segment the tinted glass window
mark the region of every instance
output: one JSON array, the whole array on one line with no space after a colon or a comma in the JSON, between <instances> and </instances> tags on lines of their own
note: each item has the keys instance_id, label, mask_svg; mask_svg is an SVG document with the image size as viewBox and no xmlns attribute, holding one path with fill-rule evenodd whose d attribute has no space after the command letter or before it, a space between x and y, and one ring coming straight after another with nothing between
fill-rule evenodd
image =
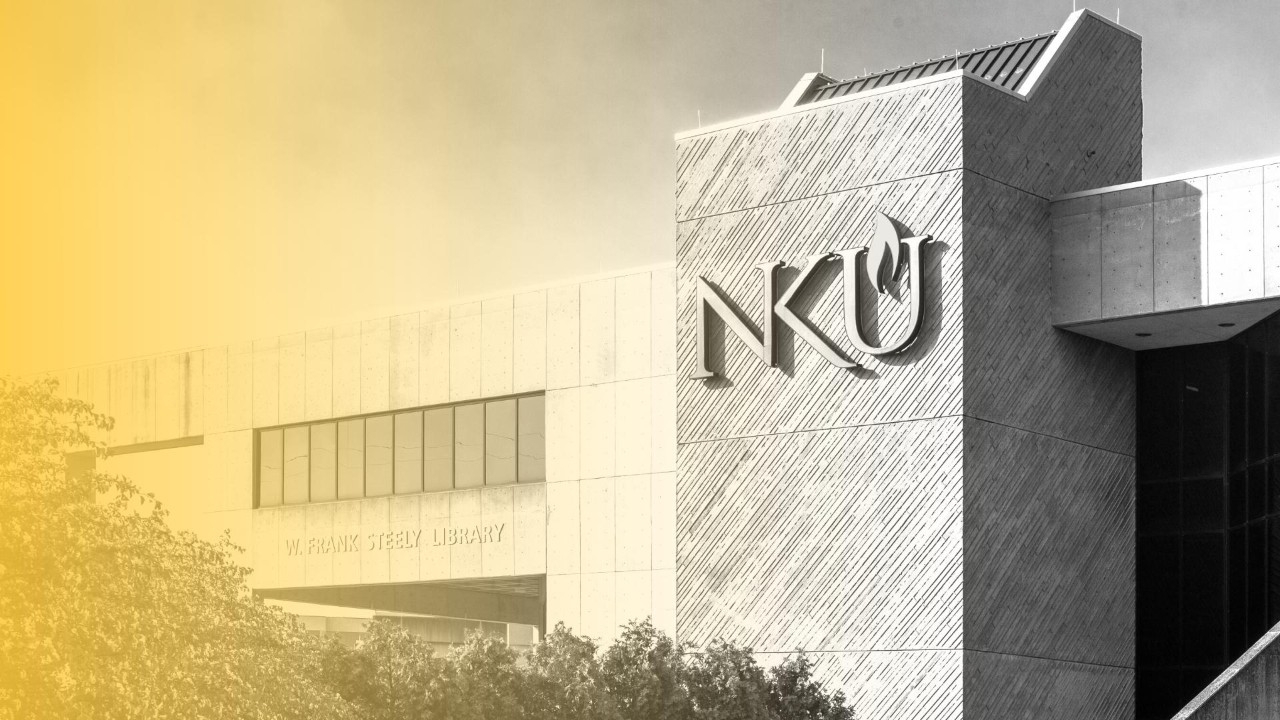
<instances>
[{"instance_id":1,"label":"tinted glass window","mask_svg":"<svg viewBox=\"0 0 1280 720\"><path fill-rule=\"evenodd\" d=\"M284 432L284 500L285 504L301 504L309 501L309 456L310 450L309 427L287 427Z\"/></svg>"},{"instance_id":2,"label":"tinted glass window","mask_svg":"<svg viewBox=\"0 0 1280 720\"><path fill-rule=\"evenodd\" d=\"M281 505L283 496L283 431L279 430L263 431L260 436L259 457L260 464L259 477L259 504L264 507Z\"/></svg>"},{"instance_id":3,"label":"tinted glass window","mask_svg":"<svg viewBox=\"0 0 1280 720\"><path fill-rule=\"evenodd\" d=\"M454 413L452 407L424 411L423 471L424 475L423 489L427 491L446 490L453 488L453 452L454 448L453 429L453 419Z\"/></svg>"},{"instance_id":4,"label":"tinted glass window","mask_svg":"<svg viewBox=\"0 0 1280 720\"><path fill-rule=\"evenodd\" d=\"M368 417L365 422L365 496L374 497L393 494L393 418L389 416Z\"/></svg>"},{"instance_id":5,"label":"tinted glass window","mask_svg":"<svg viewBox=\"0 0 1280 720\"><path fill-rule=\"evenodd\" d=\"M337 429L335 423L323 423L311 426L310 489L312 502L330 501L337 499Z\"/></svg>"},{"instance_id":6,"label":"tinted glass window","mask_svg":"<svg viewBox=\"0 0 1280 720\"><path fill-rule=\"evenodd\" d=\"M422 454L423 432L421 412L414 412L395 415L395 492L399 494L420 492L422 488Z\"/></svg>"},{"instance_id":7,"label":"tinted glass window","mask_svg":"<svg viewBox=\"0 0 1280 720\"><path fill-rule=\"evenodd\" d=\"M484 468L485 452L484 447L485 433L484 404L461 405L454 409L455 421L455 487L459 488L478 487L484 484L485 473Z\"/></svg>"},{"instance_id":8,"label":"tinted glass window","mask_svg":"<svg viewBox=\"0 0 1280 720\"><path fill-rule=\"evenodd\" d=\"M518 442L518 482L536 482L545 481L545 395L519 399L518 422L519 435Z\"/></svg>"},{"instance_id":9,"label":"tinted glass window","mask_svg":"<svg viewBox=\"0 0 1280 720\"><path fill-rule=\"evenodd\" d=\"M504 400L486 404L486 485L500 485L513 483L516 479L516 414L516 400Z\"/></svg>"},{"instance_id":10,"label":"tinted glass window","mask_svg":"<svg viewBox=\"0 0 1280 720\"><path fill-rule=\"evenodd\" d=\"M365 450L364 431L364 419L355 419L338 423L338 495L341 500L364 497Z\"/></svg>"}]
</instances>

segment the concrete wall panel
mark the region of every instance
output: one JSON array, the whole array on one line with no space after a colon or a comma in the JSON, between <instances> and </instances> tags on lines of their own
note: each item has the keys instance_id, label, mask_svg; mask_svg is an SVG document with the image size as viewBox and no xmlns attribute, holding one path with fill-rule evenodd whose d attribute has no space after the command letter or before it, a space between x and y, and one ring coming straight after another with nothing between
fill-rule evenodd
<instances>
[{"instance_id":1,"label":"concrete wall panel","mask_svg":"<svg viewBox=\"0 0 1280 720\"><path fill-rule=\"evenodd\" d=\"M1134 461L1132 455L1116 453L969 418L965 425L965 649L1131 668L1134 662Z\"/></svg>"},{"instance_id":2,"label":"concrete wall panel","mask_svg":"<svg viewBox=\"0 0 1280 720\"><path fill-rule=\"evenodd\" d=\"M665 268L652 272L651 303L651 371L654 376L671 374L676 371L676 323L677 283L675 268Z\"/></svg>"},{"instance_id":3,"label":"concrete wall panel","mask_svg":"<svg viewBox=\"0 0 1280 720\"><path fill-rule=\"evenodd\" d=\"M652 363L652 276L649 272L617 278L615 289L616 334L616 379L623 380L648 377L651 373Z\"/></svg>"},{"instance_id":4,"label":"concrete wall panel","mask_svg":"<svg viewBox=\"0 0 1280 720\"><path fill-rule=\"evenodd\" d=\"M857 717L914 720L958 720L965 716L963 706L964 694L961 683L964 668L962 651L921 649L890 652L816 653L811 656L815 662L814 679L825 687L839 687L845 691L847 704L857 712ZM779 655L756 655L764 663L771 663L781 659Z\"/></svg>"},{"instance_id":5,"label":"concrete wall panel","mask_svg":"<svg viewBox=\"0 0 1280 720\"><path fill-rule=\"evenodd\" d=\"M543 574L547 572L547 486L543 484L517 485L514 489L514 520L513 537L515 546L514 566L513 571L515 575Z\"/></svg>"},{"instance_id":6,"label":"concrete wall panel","mask_svg":"<svg viewBox=\"0 0 1280 720\"><path fill-rule=\"evenodd\" d=\"M280 337L279 342L280 363L279 376L279 420L281 424L300 422L305 418L306 384L306 337L304 332Z\"/></svg>"},{"instance_id":7,"label":"concrete wall panel","mask_svg":"<svg viewBox=\"0 0 1280 720\"><path fill-rule=\"evenodd\" d=\"M420 312L419 369L419 402L423 405L444 404L450 400L450 339L451 335L449 309L444 309Z\"/></svg>"},{"instance_id":8,"label":"concrete wall panel","mask_svg":"<svg viewBox=\"0 0 1280 720\"><path fill-rule=\"evenodd\" d=\"M544 290L514 296L514 363L512 383L513 392L527 392L546 389L547 385L546 363L547 357L547 294Z\"/></svg>"},{"instance_id":9,"label":"concrete wall panel","mask_svg":"<svg viewBox=\"0 0 1280 720\"><path fill-rule=\"evenodd\" d=\"M615 330L616 326L615 291L615 280L611 278L584 283L580 287L581 347L581 384L588 385L613 381L616 376L616 353Z\"/></svg>"},{"instance_id":10,"label":"concrete wall panel","mask_svg":"<svg viewBox=\"0 0 1280 720\"><path fill-rule=\"evenodd\" d=\"M615 384L585 386L579 389L580 413L580 475L584 478L595 478L615 475L616 441L616 417Z\"/></svg>"},{"instance_id":11,"label":"concrete wall panel","mask_svg":"<svg viewBox=\"0 0 1280 720\"><path fill-rule=\"evenodd\" d=\"M1053 329L1050 272L1050 239L1045 200L971 174L965 187L964 402L967 415L1132 455L1135 405L1132 357L1127 350Z\"/></svg>"},{"instance_id":12,"label":"concrete wall panel","mask_svg":"<svg viewBox=\"0 0 1280 720\"><path fill-rule=\"evenodd\" d=\"M616 478L583 479L580 484L581 543L582 573L613 572L616 568L615 545L616 520Z\"/></svg>"},{"instance_id":13,"label":"concrete wall panel","mask_svg":"<svg viewBox=\"0 0 1280 720\"><path fill-rule=\"evenodd\" d=\"M361 328L359 322L333 328L333 349L332 380L333 388L332 411L334 415L340 417L361 414Z\"/></svg>"},{"instance_id":14,"label":"concrete wall panel","mask_svg":"<svg viewBox=\"0 0 1280 720\"><path fill-rule=\"evenodd\" d=\"M615 602L614 613L615 621L619 628L630 622L641 622L651 617L653 611L652 574L648 569L639 571L619 572L615 573Z\"/></svg>"},{"instance_id":15,"label":"concrete wall panel","mask_svg":"<svg viewBox=\"0 0 1280 720\"><path fill-rule=\"evenodd\" d=\"M385 411L389 409L390 397L390 317L361 322L360 371L360 412L365 413Z\"/></svg>"},{"instance_id":16,"label":"concrete wall panel","mask_svg":"<svg viewBox=\"0 0 1280 720\"><path fill-rule=\"evenodd\" d=\"M1102 271L1101 248L1102 227L1100 199L1096 196L1052 203L1050 220L1054 238L1051 261L1053 306L1052 315L1054 323L1102 318L1101 275Z\"/></svg>"},{"instance_id":17,"label":"concrete wall panel","mask_svg":"<svg viewBox=\"0 0 1280 720\"><path fill-rule=\"evenodd\" d=\"M579 481L548 483L546 488L547 500L547 571L549 575L575 574L581 572L581 519Z\"/></svg>"},{"instance_id":18,"label":"concrete wall panel","mask_svg":"<svg viewBox=\"0 0 1280 720\"><path fill-rule=\"evenodd\" d=\"M579 386L580 374L580 301L578 284L547 290L547 385L548 389Z\"/></svg>"},{"instance_id":19,"label":"concrete wall panel","mask_svg":"<svg viewBox=\"0 0 1280 720\"><path fill-rule=\"evenodd\" d=\"M419 405L420 357L420 344L421 336L419 313L413 313L390 318L390 353L389 368L390 408L395 409L414 407Z\"/></svg>"},{"instance_id":20,"label":"concrete wall panel","mask_svg":"<svg viewBox=\"0 0 1280 720\"><path fill-rule=\"evenodd\" d=\"M228 350L226 346L205 349L204 354L203 394L204 398L204 432L208 434L222 432L228 428Z\"/></svg>"},{"instance_id":21,"label":"concrete wall panel","mask_svg":"<svg viewBox=\"0 0 1280 720\"><path fill-rule=\"evenodd\" d=\"M334 503L321 503L305 506L305 532L307 538L321 538L332 537L334 533ZM326 586L334 584L334 554L309 552L305 556L305 585L310 586Z\"/></svg>"},{"instance_id":22,"label":"concrete wall panel","mask_svg":"<svg viewBox=\"0 0 1280 720\"><path fill-rule=\"evenodd\" d=\"M675 473L658 473L651 476L651 505L652 551L651 566L655 569L674 569L676 565L677 509Z\"/></svg>"},{"instance_id":23,"label":"concrete wall panel","mask_svg":"<svg viewBox=\"0 0 1280 720\"><path fill-rule=\"evenodd\" d=\"M484 528L497 527L498 532L485 538L496 541L481 543L482 565L483 575L487 577L514 575L515 555L515 545L513 541L515 530L515 511L514 486L486 488L481 491L481 500L482 524Z\"/></svg>"},{"instance_id":24,"label":"concrete wall panel","mask_svg":"<svg viewBox=\"0 0 1280 720\"><path fill-rule=\"evenodd\" d=\"M594 638L602 645L611 644L618 634L615 605L616 595L616 574L612 572L588 573L581 574L581 633Z\"/></svg>"},{"instance_id":25,"label":"concrete wall panel","mask_svg":"<svg viewBox=\"0 0 1280 720\"><path fill-rule=\"evenodd\" d=\"M548 483L581 478L581 430L580 389L576 387L550 391L546 395L546 466Z\"/></svg>"},{"instance_id":26,"label":"concrete wall panel","mask_svg":"<svg viewBox=\"0 0 1280 720\"><path fill-rule=\"evenodd\" d=\"M656 569L652 571L652 621L655 627L673 638L677 638L677 590L676 571L673 567L665 569Z\"/></svg>"},{"instance_id":27,"label":"concrete wall panel","mask_svg":"<svg viewBox=\"0 0 1280 720\"><path fill-rule=\"evenodd\" d=\"M1074 720L1080 718L1103 720L1128 720L1133 717L1134 674L1132 669L1072 663L1035 658L981 652L965 651L964 656L964 676L965 680L964 717L985 720L1019 717L1053 720Z\"/></svg>"},{"instance_id":28,"label":"concrete wall panel","mask_svg":"<svg viewBox=\"0 0 1280 720\"><path fill-rule=\"evenodd\" d=\"M450 400L454 401L465 400L479 397L481 393L482 327L482 307L479 302L451 307L450 312Z\"/></svg>"},{"instance_id":29,"label":"concrete wall panel","mask_svg":"<svg viewBox=\"0 0 1280 720\"><path fill-rule=\"evenodd\" d=\"M266 338L253 341L252 382L252 427L272 426L279 424L279 372L280 368L279 349L279 338Z\"/></svg>"},{"instance_id":30,"label":"concrete wall panel","mask_svg":"<svg viewBox=\"0 0 1280 720\"><path fill-rule=\"evenodd\" d=\"M319 330L309 331L306 336L305 420L318 420L333 416L333 329L327 328Z\"/></svg>"},{"instance_id":31,"label":"concrete wall panel","mask_svg":"<svg viewBox=\"0 0 1280 720\"><path fill-rule=\"evenodd\" d=\"M1263 167L1257 167L1209 176L1207 184L1208 206L1207 266L1209 303L1230 302L1261 297L1264 290L1264 206Z\"/></svg>"},{"instance_id":32,"label":"concrete wall panel","mask_svg":"<svg viewBox=\"0 0 1280 720\"><path fill-rule=\"evenodd\" d=\"M680 139L677 144L676 218L679 222L842 191L874 183L919 176L960 167L962 154L961 80L953 79L856 100Z\"/></svg>"},{"instance_id":33,"label":"concrete wall panel","mask_svg":"<svg viewBox=\"0 0 1280 720\"><path fill-rule=\"evenodd\" d=\"M719 636L764 652L790 652L798 648L846 651L960 647L962 642L961 423L958 417L831 430L775 435L681 445L677 487L678 507L679 638L701 645Z\"/></svg>"},{"instance_id":34,"label":"concrete wall panel","mask_svg":"<svg viewBox=\"0 0 1280 720\"><path fill-rule=\"evenodd\" d=\"M581 575L576 574L566 575L552 575L547 576L547 616L548 630L554 629L555 625L562 622L572 631L581 633Z\"/></svg>"},{"instance_id":35,"label":"concrete wall panel","mask_svg":"<svg viewBox=\"0 0 1280 720\"><path fill-rule=\"evenodd\" d=\"M1153 306L1156 312L1200 306L1205 300L1202 284L1205 279L1201 274L1207 217L1203 212L1205 183L1199 180L1165 182L1153 186L1154 246L1154 274L1155 280Z\"/></svg>"},{"instance_id":36,"label":"concrete wall panel","mask_svg":"<svg viewBox=\"0 0 1280 720\"><path fill-rule=\"evenodd\" d=\"M1142 187L1101 195L1101 255L1103 271L1101 275L1101 294L1103 314L1111 317L1149 313L1154 311L1154 275L1153 260L1154 224L1151 186Z\"/></svg>"},{"instance_id":37,"label":"concrete wall panel","mask_svg":"<svg viewBox=\"0 0 1280 720\"><path fill-rule=\"evenodd\" d=\"M421 495L407 495L393 497L388 499L390 524L388 529L392 533L404 533L398 537L407 537L418 532L429 533L431 529L421 527ZM420 562L422 535L417 535L418 547L413 546L412 542L393 543L388 552L390 578L392 582L415 582L421 579L421 566Z\"/></svg>"},{"instance_id":38,"label":"concrete wall panel","mask_svg":"<svg viewBox=\"0 0 1280 720\"><path fill-rule=\"evenodd\" d=\"M615 511L615 532L614 555L617 571L651 570L652 566L653 528L652 509L652 475L635 475L616 478ZM645 596L650 595L646 589Z\"/></svg>"},{"instance_id":39,"label":"concrete wall panel","mask_svg":"<svg viewBox=\"0 0 1280 720\"><path fill-rule=\"evenodd\" d=\"M1264 167L1263 207L1264 227L1264 295L1269 296L1280 295L1280 164L1272 164Z\"/></svg>"},{"instance_id":40,"label":"concrete wall panel","mask_svg":"<svg viewBox=\"0 0 1280 720\"><path fill-rule=\"evenodd\" d=\"M1140 180L1142 173L1142 133L1141 40L1098 18L1084 15L1047 75L1040 79L1030 101L1022 101L986 84L971 80L964 83L964 165L986 177L1046 198L1060 194Z\"/></svg>"},{"instance_id":41,"label":"concrete wall panel","mask_svg":"<svg viewBox=\"0 0 1280 720\"><path fill-rule=\"evenodd\" d=\"M481 394L486 397L491 397L510 394L512 390L513 356L513 306L511 296L483 301L482 309Z\"/></svg>"},{"instance_id":42,"label":"concrete wall panel","mask_svg":"<svg viewBox=\"0 0 1280 720\"><path fill-rule=\"evenodd\" d=\"M180 427L183 415L185 388L183 383L184 377L185 354L173 354L156 358L156 439L172 439L180 436Z\"/></svg>"},{"instance_id":43,"label":"concrete wall panel","mask_svg":"<svg viewBox=\"0 0 1280 720\"><path fill-rule=\"evenodd\" d=\"M613 383L615 394L615 471L617 475L633 475L650 472L652 468L653 448L652 434L655 427L653 404L653 381L644 379Z\"/></svg>"}]
</instances>

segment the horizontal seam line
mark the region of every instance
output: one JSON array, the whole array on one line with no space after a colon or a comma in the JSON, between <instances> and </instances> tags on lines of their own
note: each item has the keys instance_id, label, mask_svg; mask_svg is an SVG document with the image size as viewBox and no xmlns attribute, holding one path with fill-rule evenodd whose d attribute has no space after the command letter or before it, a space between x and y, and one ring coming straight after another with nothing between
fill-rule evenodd
<instances>
[{"instance_id":1,"label":"horizontal seam line","mask_svg":"<svg viewBox=\"0 0 1280 720\"><path fill-rule=\"evenodd\" d=\"M1053 662L1057 662L1098 667L1102 667L1127 670L1135 670L1133 666L1118 665L1105 663L1081 661L1047 657L1027 654L1013 653L1009 653L971 648L965 648L966 651L991 655L995 655L1019 658L1026 658Z\"/></svg>"},{"instance_id":2,"label":"horizontal seam line","mask_svg":"<svg viewBox=\"0 0 1280 720\"><path fill-rule=\"evenodd\" d=\"M1118 451L1100 447L1090 444L1046 433L1019 427L996 421L975 415L965 414L965 417L978 421L1055 440L1093 449L1098 451L1120 456L1121 457L1133 459L1135 456Z\"/></svg>"},{"instance_id":3,"label":"horizontal seam line","mask_svg":"<svg viewBox=\"0 0 1280 720\"><path fill-rule=\"evenodd\" d=\"M931 416L838 426L780 431L763 433L739 435L684 441L677 441L677 445L686 445L733 440L821 432L883 426L912 422L918 422L967 417L963 412L954 414Z\"/></svg>"},{"instance_id":4,"label":"horizontal seam line","mask_svg":"<svg viewBox=\"0 0 1280 720\"><path fill-rule=\"evenodd\" d=\"M961 171L965 169L962 162L960 166L911 176L907 176L810 195L751 206L693 217L681 220L677 218L677 225L735 213L759 209L847 192L876 187L882 185L898 182L908 181L951 172Z\"/></svg>"}]
</instances>

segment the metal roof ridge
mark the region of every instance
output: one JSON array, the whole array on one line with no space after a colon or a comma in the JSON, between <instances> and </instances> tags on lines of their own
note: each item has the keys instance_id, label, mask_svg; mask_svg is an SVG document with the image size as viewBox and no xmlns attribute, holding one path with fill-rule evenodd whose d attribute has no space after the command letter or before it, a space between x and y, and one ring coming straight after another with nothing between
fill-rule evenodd
<instances>
[{"instance_id":1,"label":"metal roof ridge","mask_svg":"<svg viewBox=\"0 0 1280 720\"><path fill-rule=\"evenodd\" d=\"M1061 29L1055 29L1046 32L1009 41L994 44L987 46L945 55L935 58L930 58L891 68L887 68L849 78L835 80L823 87L828 87L852 82L932 63L948 60L970 54L987 51L1026 41L1033 41L1056 35Z\"/></svg>"}]
</instances>

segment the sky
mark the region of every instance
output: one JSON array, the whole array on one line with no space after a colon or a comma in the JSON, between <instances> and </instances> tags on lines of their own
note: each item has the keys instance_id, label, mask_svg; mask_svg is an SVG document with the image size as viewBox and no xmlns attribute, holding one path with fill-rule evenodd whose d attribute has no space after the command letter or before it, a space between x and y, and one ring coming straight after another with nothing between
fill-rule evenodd
<instances>
[{"instance_id":1,"label":"sky","mask_svg":"<svg viewBox=\"0 0 1280 720\"><path fill-rule=\"evenodd\" d=\"M0 374L27 374L323 327L673 260L674 133L775 108L803 73L817 70L824 50L826 74L841 78L1059 29L1073 7L1058 0L787 2L708 0L704 2L296 0L54 0L38 3L0 0L0 359ZM1119 4L1120 22L1144 37L1144 176L1153 177L1280 155L1280 72L1273 67L1274 38L1280 33L1280 3L1265 1L1138 0ZM1114 20L1116 2L1084 5Z\"/></svg>"}]
</instances>

